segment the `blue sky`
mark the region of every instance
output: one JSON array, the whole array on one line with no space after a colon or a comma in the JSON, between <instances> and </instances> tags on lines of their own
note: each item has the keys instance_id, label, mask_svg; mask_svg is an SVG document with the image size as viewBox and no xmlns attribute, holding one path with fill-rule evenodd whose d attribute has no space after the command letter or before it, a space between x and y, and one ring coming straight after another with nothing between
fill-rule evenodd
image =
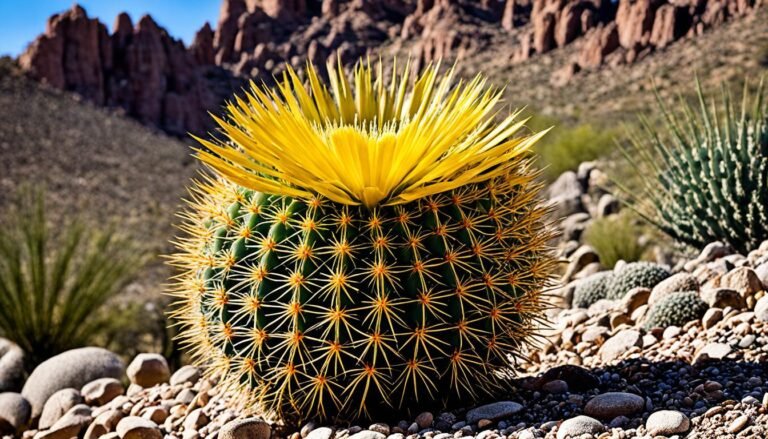
<instances>
[{"instance_id":1,"label":"blue sky","mask_svg":"<svg viewBox=\"0 0 768 439\"><path fill-rule=\"evenodd\" d=\"M180 38L189 44L195 33L207 20L215 27L221 0L81 0L77 2L84 7L90 17L97 17L111 29L115 18L121 12L126 11L135 22L143 15L148 13L174 37ZM47 19L53 14L67 10L74 4L73 0L0 0L0 55L18 56L38 34L44 32Z\"/></svg>"}]
</instances>

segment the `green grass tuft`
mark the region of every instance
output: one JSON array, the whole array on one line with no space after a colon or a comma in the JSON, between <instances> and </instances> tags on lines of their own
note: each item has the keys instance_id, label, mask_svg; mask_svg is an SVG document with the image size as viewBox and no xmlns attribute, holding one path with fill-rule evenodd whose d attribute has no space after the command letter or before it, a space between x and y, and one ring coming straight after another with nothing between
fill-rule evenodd
<instances>
[{"instance_id":1,"label":"green grass tuft","mask_svg":"<svg viewBox=\"0 0 768 439\"><path fill-rule=\"evenodd\" d=\"M28 188L21 191L18 201L2 218L0 230L0 335L18 344L26 354L27 367L31 367L60 352L89 344L104 322L98 314L110 298L114 296L129 282L144 260L142 253L114 230L97 230L78 220L68 221L47 217L43 191Z\"/></svg>"},{"instance_id":2,"label":"green grass tuft","mask_svg":"<svg viewBox=\"0 0 768 439\"><path fill-rule=\"evenodd\" d=\"M642 228L637 222L636 218L625 210L619 214L593 220L584 233L584 241L594 249L598 254L602 265L611 269L620 259L629 262L633 262L641 260L647 248L638 238L642 232Z\"/></svg>"}]
</instances>

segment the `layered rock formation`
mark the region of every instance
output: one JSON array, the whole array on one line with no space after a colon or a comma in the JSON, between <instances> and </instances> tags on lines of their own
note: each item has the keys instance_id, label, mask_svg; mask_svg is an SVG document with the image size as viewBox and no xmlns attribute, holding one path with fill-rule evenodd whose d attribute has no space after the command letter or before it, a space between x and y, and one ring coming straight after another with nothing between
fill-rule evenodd
<instances>
[{"instance_id":1,"label":"layered rock formation","mask_svg":"<svg viewBox=\"0 0 768 439\"><path fill-rule=\"evenodd\" d=\"M127 14L120 14L116 20L113 34L109 34L105 25L89 17L83 8L75 5L71 10L53 16L49 19L45 33L37 38L19 58L20 65L34 78L47 83L54 87L75 92L97 105L118 108L146 124L155 126L173 134L182 135L188 132L200 132L206 123L204 108L209 108L213 103L199 69L200 63L208 61L204 48L197 47L189 52L181 42L172 38L148 16L143 16L135 26ZM200 35L200 40L204 41L206 35Z\"/></svg>"},{"instance_id":2,"label":"layered rock formation","mask_svg":"<svg viewBox=\"0 0 768 439\"><path fill-rule=\"evenodd\" d=\"M534 56L572 45L573 59L551 77L554 85L566 84L578 70L593 70L607 64L631 63L682 38L693 37L732 18L748 14L766 0L549 0L223 0L215 30L207 22L198 32L189 48L172 38L149 17L143 17L135 27L124 13L118 17L113 34L79 7L52 17L44 34L37 38L19 60L31 76L59 88L74 91L96 104L125 109L128 114L171 133L200 132L208 119L207 112L240 87L231 78L269 80L289 63L300 70L307 60L320 64L338 59L346 65L368 55L374 58L408 53L416 67L440 59L459 59L488 52L495 64L524 62Z\"/></svg>"}]
</instances>

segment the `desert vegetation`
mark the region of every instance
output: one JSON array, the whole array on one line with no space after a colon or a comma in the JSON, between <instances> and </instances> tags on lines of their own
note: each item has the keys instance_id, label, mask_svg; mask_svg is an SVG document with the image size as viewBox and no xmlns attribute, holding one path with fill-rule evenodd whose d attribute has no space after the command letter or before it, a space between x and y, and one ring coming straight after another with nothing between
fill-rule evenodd
<instances>
[{"instance_id":1,"label":"desert vegetation","mask_svg":"<svg viewBox=\"0 0 768 439\"><path fill-rule=\"evenodd\" d=\"M614 3L489 1L307 2L224 0L218 24L203 26L188 47L148 16L135 22L123 13L109 29L79 6L50 17L46 31L18 57L0 59L0 274L0 435L30 438L78 438L504 439L765 437L768 432L768 220L765 213L768 173L768 106L764 84L768 18L762 2L710 0L695 5L622 0Z\"/></svg>"}]
</instances>

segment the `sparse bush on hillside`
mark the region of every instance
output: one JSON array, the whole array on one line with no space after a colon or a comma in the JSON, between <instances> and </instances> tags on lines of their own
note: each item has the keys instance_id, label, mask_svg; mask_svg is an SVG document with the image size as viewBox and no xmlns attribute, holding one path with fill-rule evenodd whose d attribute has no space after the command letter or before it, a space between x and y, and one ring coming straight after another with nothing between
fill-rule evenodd
<instances>
[{"instance_id":1,"label":"sparse bush on hillside","mask_svg":"<svg viewBox=\"0 0 768 439\"><path fill-rule=\"evenodd\" d=\"M604 129L591 124L581 124L574 126L563 125L554 119L541 116L534 116L528 124L534 131L552 126L556 127L533 148L538 155L538 163L544 170L544 176L549 180L553 180L565 171L577 169L580 163L597 159L608 155L615 150L615 143L616 131L612 129Z\"/></svg>"},{"instance_id":2,"label":"sparse bush on hillside","mask_svg":"<svg viewBox=\"0 0 768 439\"><path fill-rule=\"evenodd\" d=\"M27 189L21 192L18 202L4 217L0 223L0 335L18 344L26 354L28 366L33 366L53 355L72 348L88 344L104 323L98 314L108 300L122 289L141 265L144 258L132 245L113 230L96 230L77 220L69 221L46 217L43 191Z\"/></svg>"},{"instance_id":3,"label":"sparse bush on hillside","mask_svg":"<svg viewBox=\"0 0 768 439\"><path fill-rule=\"evenodd\" d=\"M647 246L638 239L642 233L642 227L638 224L635 216L625 210L619 214L593 220L584 234L584 241L596 250L600 258L601 264L607 268L612 268L620 259L629 262L635 262L642 258Z\"/></svg>"},{"instance_id":4,"label":"sparse bush on hillside","mask_svg":"<svg viewBox=\"0 0 768 439\"><path fill-rule=\"evenodd\" d=\"M625 190L626 196L649 222L680 243L701 249L710 242L719 241L726 243L742 254L746 254L768 238L768 212L764 209L768 202L768 112L762 81L752 99L745 83L740 109L735 111L731 96L726 86L722 86L722 100L719 107L713 99L706 97L697 81L698 108L681 98L679 110L673 111L659 99L659 105L665 124L660 129L643 119L644 133L632 136L631 147L625 151L625 155L644 182L643 191Z\"/></svg>"}]
</instances>

